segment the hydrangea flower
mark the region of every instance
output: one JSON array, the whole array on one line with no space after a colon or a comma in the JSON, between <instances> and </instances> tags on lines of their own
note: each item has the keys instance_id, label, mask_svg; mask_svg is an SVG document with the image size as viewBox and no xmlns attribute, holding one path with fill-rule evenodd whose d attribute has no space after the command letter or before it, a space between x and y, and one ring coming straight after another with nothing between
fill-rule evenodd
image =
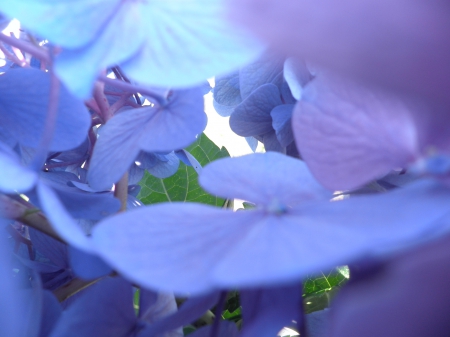
<instances>
[{"instance_id":1,"label":"hydrangea flower","mask_svg":"<svg viewBox=\"0 0 450 337\"><path fill-rule=\"evenodd\" d=\"M10 17L15 17L28 29L64 49L56 58L55 71L71 91L84 98L89 96L92 84L101 69L119 64L128 76L137 81L149 85L185 87L195 85L214 75L228 72L252 60L261 50L260 44L243 32L227 22L224 17L225 5L223 0L211 0L133 1L111 0L81 1L26 0L18 2L2 1L1 10Z\"/></svg>"},{"instance_id":2,"label":"hydrangea flower","mask_svg":"<svg viewBox=\"0 0 450 337\"><path fill-rule=\"evenodd\" d=\"M446 229L436 221L449 211L448 201L450 190L435 182L426 180L395 191L380 195L355 197L339 202L330 202L331 193L316 183L303 162L277 153L269 153L222 159L205 166L200 176L200 183L208 192L227 198L239 198L255 203L258 207L253 210L238 212L192 203L168 203L143 207L110 217L102 221L93 229L91 237L85 237L46 187L38 190L51 223L62 237L77 248L99 255L124 276L145 287L184 293L200 293L222 288L253 287L289 282L321 270L348 263L362 256L382 253L433 235Z\"/></svg>"}]
</instances>

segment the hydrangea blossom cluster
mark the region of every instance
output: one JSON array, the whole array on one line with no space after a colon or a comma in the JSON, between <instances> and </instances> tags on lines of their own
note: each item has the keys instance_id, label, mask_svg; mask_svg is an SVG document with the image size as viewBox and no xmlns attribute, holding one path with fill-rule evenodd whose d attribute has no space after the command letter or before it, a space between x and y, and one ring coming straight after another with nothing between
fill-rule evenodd
<instances>
[{"instance_id":1,"label":"hydrangea blossom cluster","mask_svg":"<svg viewBox=\"0 0 450 337\"><path fill-rule=\"evenodd\" d=\"M387 2L345 0L340 8L326 0L301 2L240 0L138 1L101 0L79 1L26 0L0 3L1 18L0 49L5 60L0 79L0 223L4 230L0 238L0 336L22 337L95 336L129 337L274 336L284 327L293 327L303 336L448 336L450 329L446 317L450 301L447 291L450 219L450 149L448 101L444 88L449 79L448 52L443 46L448 40L447 6L436 1L429 4L398 2L389 11ZM212 90L206 79L216 75L212 93L216 112L229 119L230 128L255 148L260 141L266 152L231 158L202 134L207 124L203 96ZM232 210L233 199L244 200L245 209ZM8 23L15 18L23 27L14 33ZM263 40L251 36L244 26ZM417 23L427 28L419 33ZM153 194L161 198L143 198Z\"/></svg>"}]
</instances>

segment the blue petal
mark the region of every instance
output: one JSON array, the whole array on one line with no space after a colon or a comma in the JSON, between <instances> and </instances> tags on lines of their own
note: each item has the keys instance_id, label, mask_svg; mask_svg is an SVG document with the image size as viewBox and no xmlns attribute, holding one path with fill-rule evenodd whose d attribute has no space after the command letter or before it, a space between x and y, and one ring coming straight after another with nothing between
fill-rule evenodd
<instances>
[{"instance_id":1,"label":"blue petal","mask_svg":"<svg viewBox=\"0 0 450 337\"><path fill-rule=\"evenodd\" d=\"M216 304L219 298L219 292L207 293L209 294L188 298L177 311L170 315L157 321L150 325L144 330L143 335L155 336L165 331L173 330L188 324L192 322L202 315Z\"/></svg>"},{"instance_id":2,"label":"blue petal","mask_svg":"<svg viewBox=\"0 0 450 337\"><path fill-rule=\"evenodd\" d=\"M136 55L121 65L123 70L132 78L144 84L161 86L184 87L200 84L206 79L215 75L226 74L251 61L261 52L262 46L245 32L230 24L225 17L226 11L226 1L220 0L194 0L189 2L181 1L174 2L168 1L148 2L142 3L141 14L144 18L141 29L146 33L147 42Z\"/></svg>"},{"instance_id":3,"label":"blue petal","mask_svg":"<svg viewBox=\"0 0 450 337\"><path fill-rule=\"evenodd\" d=\"M272 119L270 115L270 111L277 106L282 104L279 90L274 84L265 84L258 88L239 105L235 109L230 118L230 128L236 133L241 136L252 136L272 131Z\"/></svg>"},{"instance_id":4,"label":"blue petal","mask_svg":"<svg viewBox=\"0 0 450 337\"><path fill-rule=\"evenodd\" d=\"M37 187L38 196L44 212L55 230L65 241L77 248L86 252L93 252L93 249L91 241L84 233L79 226L69 214L57 197L56 193L44 184L40 182Z\"/></svg>"},{"instance_id":5,"label":"blue petal","mask_svg":"<svg viewBox=\"0 0 450 337\"><path fill-rule=\"evenodd\" d=\"M270 205L275 202L281 205L294 205L309 200L327 200L331 197L331 193L318 184L312 176L305 164L301 161L278 153L270 152L263 154L257 153L235 158L226 158L215 161L205 166L199 180L201 185L212 194L231 199L236 198L246 200L261 205Z\"/></svg>"},{"instance_id":6,"label":"blue petal","mask_svg":"<svg viewBox=\"0 0 450 337\"><path fill-rule=\"evenodd\" d=\"M235 323L230 321L225 320L221 320L220 322L219 329L216 336L214 337L236 337L240 336L239 331ZM190 334L189 335L189 336L194 337L210 337L211 335L212 325L208 325L208 326L203 327Z\"/></svg>"},{"instance_id":7,"label":"blue petal","mask_svg":"<svg viewBox=\"0 0 450 337\"><path fill-rule=\"evenodd\" d=\"M22 144L31 147L37 147L44 131L44 125L47 115L50 86L50 75L42 71L30 69L16 69L9 71L0 77L0 90L2 94L0 101L0 128L6 128L9 134ZM58 113L53 140L50 146L51 151L64 151L77 147L85 140L90 124L90 114L82 102L71 95L65 88L61 85L58 107Z\"/></svg>"},{"instance_id":8,"label":"blue petal","mask_svg":"<svg viewBox=\"0 0 450 337\"><path fill-rule=\"evenodd\" d=\"M91 280L110 274L112 270L101 258L95 255L89 254L69 246L69 252L70 264L73 271L76 276L82 279L87 280Z\"/></svg>"},{"instance_id":9,"label":"blue petal","mask_svg":"<svg viewBox=\"0 0 450 337\"><path fill-rule=\"evenodd\" d=\"M60 319L51 333L50 337L77 337L81 336L86 337L122 337L127 335L134 327L137 321L132 304L132 288L130 284L119 277L104 279L84 290L79 298L64 311Z\"/></svg>"},{"instance_id":10,"label":"blue petal","mask_svg":"<svg viewBox=\"0 0 450 337\"><path fill-rule=\"evenodd\" d=\"M284 59L281 57L267 53L255 62L240 69L239 75L241 98L245 99L253 93L256 89L265 84L271 83L278 87L280 87L283 81L283 65Z\"/></svg>"},{"instance_id":11,"label":"blue petal","mask_svg":"<svg viewBox=\"0 0 450 337\"><path fill-rule=\"evenodd\" d=\"M90 185L96 189L101 190L118 181L123 174L130 166L138 155L140 149L150 152L161 152L170 151L188 146L195 140L197 135L203 131L206 125L206 115L203 110L203 96L200 90L196 88L191 90L175 91L169 103L161 108L142 108L127 110L115 116L102 128L94 150L88 177Z\"/></svg>"},{"instance_id":12,"label":"blue petal","mask_svg":"<svg viewBox=\"0 0 450 337\"><path fill-rule=\"evenodd\" d=\"M282 146L285 147L291 143L294 139L291 123L291 118L294 107L294 105L290 104L285 104L276 107L270 112L272 119L272 125L276 133L277 138Z\"/></svg>"},{"instance_id":13,"label":"blue petal","mask_svg":"<svg viewBox=\"0 0 450 337\"><path fill-rule=\"evenodd\" d=\"M299 321L302 317L301 306L303 290L299 281L298 283L270 288L254 289L245 289L240 292L240 298L242 309L243 320L246 322L241 333L241 337L246 337L261 336L265 335L270 336L275 336L283 327L292 325L292 321L296 321L301 324Z\"/></svg>"},{"instance_id":14,"label":"blue petal","mask_svg":"<svg viewBox=\"0 0 450 337\"><path fill-rule=\"evenodd\" d=\"M194 168L198 175L199 174L200 174L202 170L202 166L201 165L194 156L190 154L187 150L181 149L183 150L176 150L175 155L183 161L183 163Z\"/></svg>"},{"instance_id":15,"label":"blue petal","mask_svg":"<svg viewBox=\"0 0 450 337\"><path fill-rule=\"evenodd\" d=\"M71 48L78 47L87 43L93 39L112 14L116 11L120 0L83 0L79 1L63 2L48 0L41 1L31 0L25 0L21 1L7 2L2 3L2 12L11 17L17 18L28 29L49 40L58 45Z\"/></svg>"},{"instance_id":16,"label":"blue petal","mask_svg":"<svg viewBox=\"0 0 450 337\"><path fill-rule=\"evenodd\" d=\"M69 49L63 50L56 59L54 69L58 76L71 92L78 97L85 99L89 98L91 94L92 85L97 77L100 70L119 63L127 59L139 50L139 47L143 44L145 32L141 29L135 29L141 25L139 21L143 19L139 12L139 5L134 2L120 2L120 8L116 9L114 14L102 28L100 32L92 42L77 49Z\"/></svg>"},{"instance_id":17,"label":"blue petal","mask_svg":"<svg viewBox=\"0 0 450 337\"><path fill-rule=\"evenodd\" d=\"M7 193L25 192L33 187L37 180L38 176L36 173L23 167L20 163L20 161L16 153L6 145L0 143L0 165L2 169L0 173L0 190Z\"/></svg>"},{"instance_id":18,"label":"blue petal","mask_svg":"<svg viewBox=\"0 0 450 337\"><path fill-rule=\"evenodd\" d=\"M241 103L242 101L239 84L239 72L234 72L227 75L221 76L217 76L215 79L215 86L213 92L213 97L215 102L222 106L229 107L234 107Z\"/></svg>"}]
</instances>

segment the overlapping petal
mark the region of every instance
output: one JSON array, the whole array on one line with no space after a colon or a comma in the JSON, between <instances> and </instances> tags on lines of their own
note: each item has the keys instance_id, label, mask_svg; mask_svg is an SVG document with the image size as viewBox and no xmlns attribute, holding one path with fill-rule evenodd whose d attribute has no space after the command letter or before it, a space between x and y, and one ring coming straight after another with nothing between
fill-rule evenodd
<instances>
[{"instance_id":1,"label":"overlapping petal","mask_svg":"<svg viewBox=\"0 0 450 337\"><path fill-rule=\"evenodd\" d=\"M287 207L309 200L327 200L331 197L331 193L322 187L313 177L306 166L302 161L272 152L262 154L254 154L236 158L227 158L215 161L206 166L199 178L200 184L209 192L216 195L231 199L235 198L242 199L261 205Z\"/></svg>"},{"instance_id":2,"label":"overlapping petal","mask_svg":"<svg viewBox=\"0 0 450 337\"><path fill-rule=\"evenodd\" d=\"M88 174L88 179L91 186L98 190L106 189L114 183L118 181L125 171L132 165L140 150L151 152L168 152L188 146L195 140L197 135L201 133L205 127L207 118L203 110L203 95L199 89L191 89L174 92L171 100L165 107L159 108L149 107L127 110L113 117L103 128L97 141L91 161L91 165Z\"/></svg>"},{"instance_id":3,"label":"overlapping petal","mask_svg":"<svg viewBox=\"0 0 450 337\"><path fill-rule=\"evenodd\" d=\"M319 76L306 87L302 99L295 108L292 119L294 134L299 151L314 175L325 187L332 189L353 189L382 176L395 168L403 168L418 158L419 150L415 125L411 117L409 107L400 100L375 92L371 92L353 84L333 78Z\"/></svg>"}]
</instances>

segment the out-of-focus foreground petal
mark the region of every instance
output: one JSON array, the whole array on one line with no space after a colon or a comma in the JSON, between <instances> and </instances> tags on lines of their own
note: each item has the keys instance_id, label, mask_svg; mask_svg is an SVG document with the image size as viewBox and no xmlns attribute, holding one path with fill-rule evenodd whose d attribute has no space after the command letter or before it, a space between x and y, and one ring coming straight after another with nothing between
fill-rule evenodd
<instances>
[{"instance_id":1,"label":"out-of-focus foreground petal","mask_svg":"<svg viewBox=\"0 0 450 337\"><path fill-rule=\"evenodd\" d=\"M350 82L320 75L307 85L303 93L302 100L297 103L292 116L295 139L300 153L315 177L326 187L333 190L354 189L384 175L396 168L403 168L414 161L419 155L419 147L416 132L416 126L411 116L409 107L400 100L378 92L370 91Z\"/></svg>"},{"instance_id":2,"label":"out-of-focus foreground petal","mask_svg":"<svg viewBox=\"0 0 450 337\"><path fill-rule=\"evenodd\" d=\"M332 0L308 0L302 1L280 0L230 0L230 17L235 21L248 27L257 35L264 38L282 51L290 53L339 71L347 75L352 75L389 88L394 88L413 96L418 95L433 100L437 99L449 104L448 88L450 87L450 23L448 19L450 12L450 6L446 1L438 0L425 1L417 0L400 0L396 1L384 0L347 0L336 2Z\"/></svg>"},{"instance_id":3,"label":"out-of-focus foreground petal","mask_svg":"<svg viewBox=\"0 0 450 337\"><path fill-rule=\"evenodd\" d=\"M332 309L330 336L335 337L373 337L377 336L392 337L404 336L415 337L429 336L440 337L448 336L450 329L450 323L448 319L450 290L448 286L450 271L450 238L448 236L426 246L404 253L390 262L374 276L360 280L350 281L339 294Z\"/></svg>"}]
</instances>

